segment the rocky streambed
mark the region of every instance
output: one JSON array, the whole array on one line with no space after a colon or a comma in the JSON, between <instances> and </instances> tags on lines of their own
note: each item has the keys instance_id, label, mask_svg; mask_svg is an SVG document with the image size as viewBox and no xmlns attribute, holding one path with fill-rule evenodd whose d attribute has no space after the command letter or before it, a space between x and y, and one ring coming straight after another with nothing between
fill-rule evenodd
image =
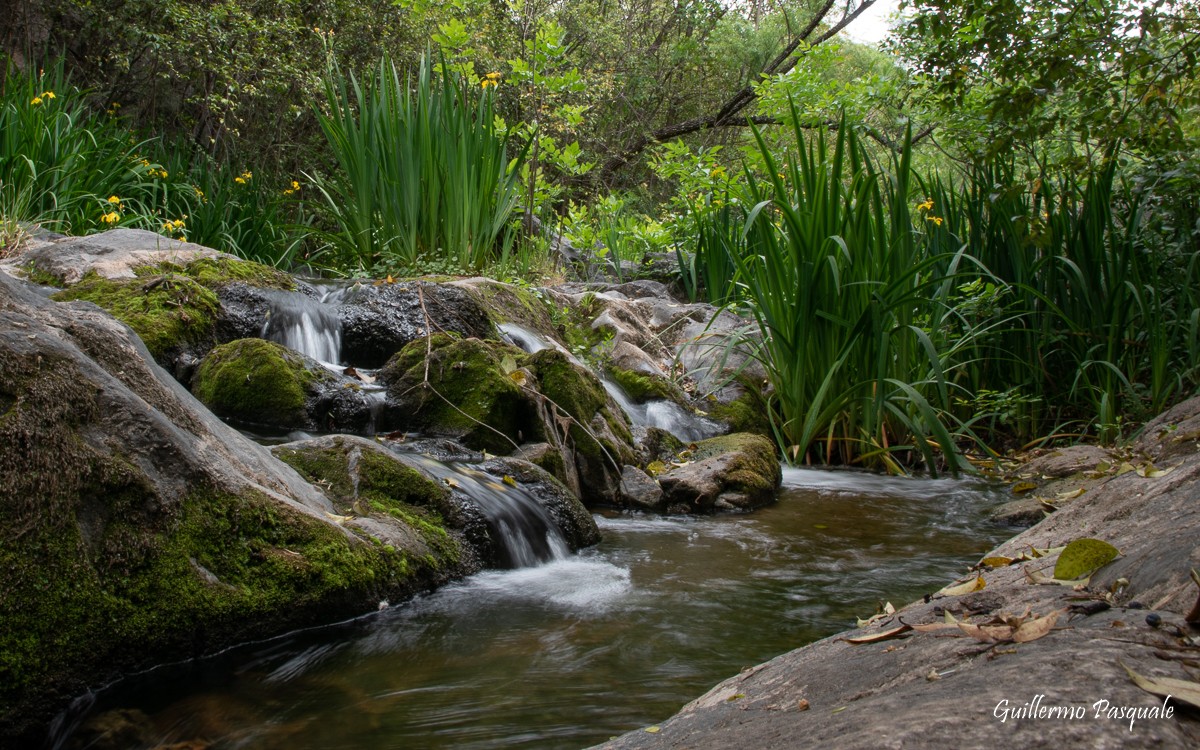
<instances>
[{"instance_id":1,"label":"rocky streambed","mask_svg":"<svg viewBox=\"0 0 1200 750\"><path fill-rule=\"evenodd\" d=\"M590 507L685 515L760 507L775 500L781 472L763 420L761 378L741 347L750 329L734 315L673 299L664 285L649 281L528 290L477 278L322 285L142 231L118 230L91 238L46 238L0 269L0 613L0 737L38 743L50 718L74 696L146 666L215 652L229 645L379 609L481 570L550 561L600 538ZM1144 707L1161 700L1135 685L1125 667L1151 679L1189 679L1196 660L1191 567L1197 567L1197 403L1189 401L1147 428L1142 441L1121 457L1075 456L1033 468L1035 476L1068 475L1017 514L1051 516L989 555L1014 561L978 569L967 581L982 589L936 594L843 637L830 638L732 678L673 718L613 740L613 747L794 746L812 741L845 746L970 746L1015 738L1030 746L1086 742L1099 746L1195 741L1195 717L1182 703L1170 721L1139 721L1123 735L1110 720L1050 722L995 710L1033 702ZM1104 539L1122 553L1081 586L1036 583L1063 544L1081 537ZM1035 640L973 637L991 621L1051 623ZM274 435L270 450L245 434Z\"/></svg>"}]
</instances>

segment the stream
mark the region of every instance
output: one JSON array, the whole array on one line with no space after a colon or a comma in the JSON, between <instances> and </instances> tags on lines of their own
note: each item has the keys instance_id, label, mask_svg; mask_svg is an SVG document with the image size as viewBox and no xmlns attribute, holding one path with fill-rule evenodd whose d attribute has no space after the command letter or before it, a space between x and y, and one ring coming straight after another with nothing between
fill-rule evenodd
<instances>
[{"instance_id":1,"label":"stream","mask_svg":"<svg viewBox=\"0 0 1200 750\"><path fill-rule=\"evenodd\" d=\"M183 742L189 748L344 749L357 748L581 748L629 730L660 722L714 685L744 668L854 625L855 617L868 617L885 600L899 606L943 586L1011 531L985 521L987 509L1003 498L1001 492L971 481L890 478L860 473L786 469L779 503L750 514L701 517L666 517L621 514L597 518L605 540L596 547L534 566L482 573L423 597L352 621L235 648L213 658L155 669L80 702L75 717L119 710L150 732L147 748ZM87 747L87 730L55 737L55 747Z\"/></svg>"}]
</instances>

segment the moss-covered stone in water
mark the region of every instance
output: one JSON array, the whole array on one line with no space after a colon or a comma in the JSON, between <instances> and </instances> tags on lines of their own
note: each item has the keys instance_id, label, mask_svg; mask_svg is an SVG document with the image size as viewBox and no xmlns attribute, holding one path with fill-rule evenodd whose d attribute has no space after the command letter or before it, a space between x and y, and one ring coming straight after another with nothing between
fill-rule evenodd
<instances>
[{"instance_id":1,"label":"moss-covered stone in water","mask_svg":"<svg viewBox=\"0 0 1200 750\"><path fill-rule=\"evenodd\" d=\"M506 454L521 442L540 438L542 430L528 397L506 373L504 363L508 357L513 365L523 352L506 344L472 338L458 340L439 333L431 338L413 341L396 354L380 372L380 379L388 385L390 400L397 405L404 420L403 428L456 439L471 448Z\"/></svg>"},{"instance_id":2,"label":"moss-covered stone in water","mask_svg":"<svg viewBox=\"0 0 1200 750\"><path fill-rule=\"evenodd\" d=\"M727 489L741 491L752 496L760 496L773 493L779 482L781 468L776 445L763 436L749 433L734 433L697 442L686 459L697 463L716 456L735 454L739 458L725 475Z\"/></svg>"},{"instance_id":3,"label":"moss-covered stone in water","mask_svg":"<svg viewBox=\"0 0 1200 750\"><path fill-rule=\"evenodd\" d=\"M7 407L0 414L0 444L5 446L0 468L0 733L45 732L13 707L60 707L86 687L113 679L115 670L149 666L154 661L184 658L241 640L363 611L369 602L415 590L443 573L429 569L429 561L453 570L452 559L440 554L420 559L404 550L366 543L317 518L250 489L233 492L216 489L204 475L189 476L186 497L159 490L137 461L114 452L109 444L85 438L105 417L102 391L71 360L29 350L29 354L0 356L0 392ZM394 480L386 476L379 483L392 487Z\"/></svg>"},{"instance_id":4,"label":"moss-covered stone in water","mask_svg":"<svg viewBox=\"0 0 1200 750\"><path fill-rule=\"evenodd\" d=\"M653 399L661 399L673 401L684 405L685 400L680 389L664 377L657 377L612 366L607 368L610 377L636 402L640 403Z\"/></svg>"},{"instance_id":5,"label":"moss-covered stone in water","mask_svg":"<svg viewBox=\"0 0 1200 750\"><path fill-rule=\"evenodd\" d=\"M541 393L573 418L568 430L577 461L581 458L592 464L592 480L597 481L610 470L619 475L620 465L634 461L631 447L632 437L629 427L622 415L609 408L609 398L603 385L593 373L577 366L564 354L558 350L546 349L529 356L527 366L536 374ZM585 498L594 498L591 492L598 488L585 486L580 488ZM603 425L595 423L598 416Z\"/></svg>"},{"instance_id":6,"label":"moss-covered stone in water","mask_svg":"<svg viewBox=\"0 0 1200 750\"><path fill-rule=\"evenodd\" d=\"M219 415L249 422L287 427L302 426L307 423L306 404L310 388L318 378L332 378L331 374L309 370L301 356L278 344L260 339L241 339L215 348L204 358L197 372L193 388L194 395Z\"/></svg>"},{"instance_id":7,"label":"moss-covered stone in water","mask_svg":"<svg viewBox=\"0 0 1200 750\"><path fill-rule=\"evenodd\" d=\"M401 520L418 531L426 544L444 558L458 560L460 553L458 543L447 533L446 522L455 512L449 489L387 454L384 449L349 438L335 437L319 439L325 442L278 446L271 451L310 481L324 488L340 514L383 515Z\"/></svg>"},{"instance_id":8,"label":"moss-covered stone in water","mask_svg":"<svg viewBox=\"0 0 1200 750\"><path fill-rule=\"evenodd\" d=\"M74 286L54 294L53 299L60 301L85 300L95 303L134 330L154 357L161 362L168 352L182 345L203 343L211 339L214 325L219 309L218 297L211 289L182 274L167 272L133 279L107 279L90 273Z\"/></svg>"}]
</instances>

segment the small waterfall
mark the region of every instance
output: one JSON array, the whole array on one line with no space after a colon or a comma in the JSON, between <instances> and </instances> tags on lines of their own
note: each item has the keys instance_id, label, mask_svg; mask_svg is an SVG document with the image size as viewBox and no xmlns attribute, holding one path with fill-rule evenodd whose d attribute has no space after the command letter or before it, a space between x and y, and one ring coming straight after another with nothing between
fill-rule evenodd
<instances>
[{"instance_id":1,"label":"small waterfall","mask_svg":"<svg viewBox=\"0 0 1200 750\"><path fill-rule=\"evenodd\" d=\"M463 464L445 464L424 456L413 456L418 463L437 478L456 488L469 497L484 514L497 537L496 541L501 548L508 566L514 568L532 567L551 561L565 559L569 554L569 547L561 531L546 508L524 489L518 485L509 485L482 471Z\"/></svg>"},{"instance_id":2,"label":"small waterfall","mask_svg":"<svg viewBox=\"0 0 1200 750\"><path fill-rule=\"evenodd\" d=\"M601 378L602 383L611 397L624 411L634 425L653 427L667 431L685 443L698 441L721 434L722 426L713 420L691 414L674 402L662 399L652 400L642 404L635 403L627 393L616 383L606 378Z\"/></svg>"},{"instance_id":3,"label":"small waterfall","mask_svg":"<svg viewBox=\"0 0 1200 750\"><path fill-rule=\"evenodd\" d=\"M273 296L270 309L261 334L263 338L280 344L327 365L337 365L340 361L341 337L341 323L333 307L321 301L316 301L300 293L280 293Z\"/></svg>"},{"instance_id":4,"label":"small waterfall","mask_svg":"<svg viewBox=\"0 0 1200 750\"><path fill-rule=\"evenodd\" d=\"M535 332L513 323L503 323L498 325L498 329L507 342L531 354L554 346L550 342Z\"/></svg>"}]
</instances>

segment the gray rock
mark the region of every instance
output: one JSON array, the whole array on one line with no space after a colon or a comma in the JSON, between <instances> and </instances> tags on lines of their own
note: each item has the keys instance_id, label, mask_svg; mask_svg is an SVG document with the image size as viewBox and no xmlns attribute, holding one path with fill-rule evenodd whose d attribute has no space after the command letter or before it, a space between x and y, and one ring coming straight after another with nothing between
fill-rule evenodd
<instances>
[{"instance_id":1,"label":"gray rock","mask_svg":"<svg viewBox=\"0 0 1200 750\"><path fill-rule=\"evenodd\" d=\"M1048 510L1039 499L1031 496L1003 503L988 514L991 519L997 522L1018 526L1031 526L1042 520L1046 515Z\"/></svg>"},{"instance_id":2,"label":"gray rock","mask_svg":"<svg viewBox=\"0 0 1200 750\"><path fill-rule=\"evenodd\" d=\"M762 436L742 432L700 441L687 457L691 460L659 476L658 481L664 493L663 502L669 512L706 512L726 510L747 510L774 502L781 479L781 469L774 444Z\"/></svg>"},{"instance_id":3,"label":"gray rock","mask_svg":"<svg viewBox=\"0 0 1200 750\"><path fill-rule=\"evenodd\" d=\"M435 332L455 333L467 338L496 338L495 325L477 299L466 290L452 285L418 281L376 285L358 285L347 290L338 307L338 315L342 324L342 351L344 360L361 367L374 368L382 366L391 356L413 341L426 336L431 325Z\"/></svg>"},{"instance_id":4,"label":"gray rock","mask_svg":"<svg viewBox=\"0 0 1200 750\"><path fill-rule=\"evenodd\" d=\"M400 599L462 573L456 558L417 555L406 534L356 530L337 524L331 499L269 453L217 419L150 358L148 351L132 332L90 303L52 303L0 272L0 508L0 593L0 630L5 636L5 679L0 681L0 743L26 747L41 742L46 723L70 698L132 670L207 653L235 643L373 610L381 598Z\"/></svg>"},{"instance_id":5,"label":"gray rock","mask_svg":"<svg viewBox=\"0 0 1200 750\"><path fill-rule=\"evenodd\" d=\"M76 283L89 271L110 279L135 279L134 267L169 262L182 265L199 258L235 257L197 244L178 241L146 230L122 228L82 237L66 237L50 242L36 244L14 261L14 265L34 264L42 271L54 275L67 285Z\"/></svg>"},{"instance_id":6,"label":"gray rock","mask_svg":"<svg viewBox=\"0 0 1200 750\"><path fill-rule=\"evenodd\" d=\"M1055 479L1067 477L1083 471L1092 470L1103 461L1112 462L1114 458L1109 451L1099 446L1087 445L1076 445L1050 451L1038 457L1021 467L1019 474L1023 477L1046 479Z\"/></svg>"},{"instance_id":7,"label":"gray rock","mask_svg":"<svg viewBox=\"0 0 1200 750\"><path fill-rule=\"evenodd\" d=\"M632 465L624 465L622 469L620 488L620 496L623 504L630 506L651 510L658 509L664 494L662 489L656 481L642 470Z\"/></svg>"},{"instance_id":8,"label":"gray rock","mask_svg":"<svg viewBox=\"0 0 1200 750\"><path fill-rule=\"evenodd\" d=\"M1095 711L1096 702L1144 710L1163 707L1164 700L1137 687L1125 669L1150 677L1195 680L1176 660L1196 651L1183 618L1197 602L1197 588L1188 575L1200 557L1200 456L1194 451L1174 455L1180 464L1168 475L1153 479L1130 473L1110 478L988 554L1015 558L1032 548L1054 548L1083 537L1103 539L1120 549L1121 556L1094 574L1087 589L1031 584L1026 573L1053 568L1054 557L983 571L986 589L960 598L936 594L901 609L894 618L814 643L733 676L662 723L654 734L639 729L599 746L611 750L830 747L842 748L1085 747L1195 747L1200 740L1200 726L1195 713L1178 703L1172 704L1173 718L1116 719ZM1025 618L1057 616L1056 626L1041 638L1022 643L985 644L957 631L918 632L883 642L852 644L845 638L876 635L901 624L917 625L941 623L945 609L961 618L986 609L970 621L977 624L997 615ZM1003 714L1003 709L1027 709L1075 706L1082 714L1076 719ZM1147 437L1146 453L1180 449L1169 430ZM1159 628L1146 624L1147 609L1124 609L1134 599L1145 604L1163 623Z\"/></svg>"}]
</instances>

